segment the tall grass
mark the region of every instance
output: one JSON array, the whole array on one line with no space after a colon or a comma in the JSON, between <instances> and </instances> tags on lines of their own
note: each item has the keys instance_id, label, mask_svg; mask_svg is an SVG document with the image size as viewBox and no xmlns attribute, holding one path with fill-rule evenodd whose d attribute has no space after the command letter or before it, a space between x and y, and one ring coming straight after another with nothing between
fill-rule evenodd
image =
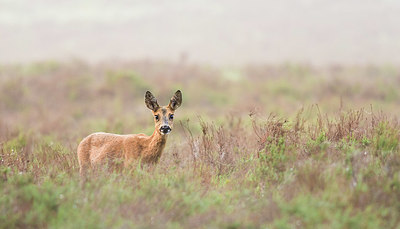
<instances>
[{"instance_id":1,"label":"tall grass","mask_svg":"<svg viewBox=\"0 0 400 229\"><path fill-rule=\"evenodd\" d=\"M28 66L3 66L1 70L0 99L0 228L266 228L397 228L400 224L400 127L394 93L372 86L372 82L380 82L388 88L395 88L396 72L377 69L371 77L368 68L315 69L307 66L251 67L244 69L234 80L217 78L224 71L196 66L176 66L163 63L137 63L92 67L82 63L62 64L53 63ZM151 86L162 99L178 87L183 90L183 106L177 113L175 127L158 165L139 164L129 169L97 168L85 184L79 180L76 147L80 139L92 131L106 131L124 133L152 132L152 118L144 105L141 91ZM358 81L344 78L351 74L355 77L370 77L371 82ZM215 96L226 99L228 103L214 101ZM319 105L311 105L318 98ZM299 104L305 107L294 109Z\"/></svg>"}]
</instances>

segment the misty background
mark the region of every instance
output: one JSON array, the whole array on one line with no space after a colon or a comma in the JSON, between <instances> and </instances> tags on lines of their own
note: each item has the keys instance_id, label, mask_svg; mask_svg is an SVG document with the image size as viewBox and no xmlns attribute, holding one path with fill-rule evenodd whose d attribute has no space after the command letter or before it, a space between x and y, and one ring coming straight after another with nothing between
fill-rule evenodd
<instances>
[{"instance_id":1,"label":"misty background","mask_svg":"<svg viewBox=\"0 0 400 229\"><path fill-rule=\"evenodd\" d=\"M76 58L95 63L101 61L113 60L152 59L174 61L184 58L191 62L228 65L232 64L297 62L321 65L332 64L400 64L400 1L390 0L346 0L330 1L326 0L240 1L225 0L221 1L204 0L200 1L126 1L122 0L112 1L62 1L38 0L34 1L22 0L0 0L0 63L19 63L46 60L66 60Z\"/></svg>"}]
</instances>

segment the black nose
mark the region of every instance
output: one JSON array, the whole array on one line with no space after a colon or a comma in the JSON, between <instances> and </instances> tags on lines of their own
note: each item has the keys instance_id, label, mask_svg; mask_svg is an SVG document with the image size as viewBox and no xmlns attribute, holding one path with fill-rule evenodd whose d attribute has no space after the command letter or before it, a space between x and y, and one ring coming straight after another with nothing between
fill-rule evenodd
<instances>
[{"instance_id":1,"label":"black nose","mask_svg":"<svg viewBox=\"0 0 400 229\"><path fill-rule=\"evenodd\" d=\"M165 134L166 134L170 132L171 132L171 130L170 126L166 125L162 125L164 126L161 126L160 131Z\"/></svg>"}]
</instances>

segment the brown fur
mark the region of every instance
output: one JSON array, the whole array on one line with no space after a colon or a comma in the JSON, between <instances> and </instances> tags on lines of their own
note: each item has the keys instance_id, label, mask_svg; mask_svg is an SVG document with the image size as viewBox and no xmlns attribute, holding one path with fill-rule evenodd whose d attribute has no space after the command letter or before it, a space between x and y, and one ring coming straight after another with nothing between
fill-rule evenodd
<instances>
[{"instance_id":1,"label":"brown fur","mask_svg":"<svg viewBox=\"0 0 400 229\"><path fill-rule=\"evenodd\" d=\"M114 161L118 160L122 161L125 167L129 166L134 161L140 160L145 163L157 163L165 146L168 134L163 134L160 130L161 126L165 125L170 127L171 131L173 126L173 118L170 117L181 104L182 98L181 92L178 90L172 98L168 106L159 107L156 99L150 92L146 92L145 99L146 106L152 111L155 123L155 131L151 136L147 136L144 134L137 134L121 135L106 133L95 133L91 134L82 140L77 149L78 158L81 176L84 176L88 168L94 165L101 164L108 161Z\"/></svg>"}]
</instances>

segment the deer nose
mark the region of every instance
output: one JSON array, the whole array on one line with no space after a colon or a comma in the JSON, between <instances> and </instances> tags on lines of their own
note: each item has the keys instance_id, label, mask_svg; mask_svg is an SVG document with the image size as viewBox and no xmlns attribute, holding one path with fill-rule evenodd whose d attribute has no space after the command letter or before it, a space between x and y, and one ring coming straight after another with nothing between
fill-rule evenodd
<instances>
[{"instance_id":1,"label":"deer nose","mask_svg":"<svg viewBox=\"0 0 400 229\"><path fill-rule=\"evenodd\" d=\"M161 126L160 131L161 133L166 134L170 133L171 131L171 130L170 126L166 125L162 125L164 126Z\"/></svg>"}]
</instances>

